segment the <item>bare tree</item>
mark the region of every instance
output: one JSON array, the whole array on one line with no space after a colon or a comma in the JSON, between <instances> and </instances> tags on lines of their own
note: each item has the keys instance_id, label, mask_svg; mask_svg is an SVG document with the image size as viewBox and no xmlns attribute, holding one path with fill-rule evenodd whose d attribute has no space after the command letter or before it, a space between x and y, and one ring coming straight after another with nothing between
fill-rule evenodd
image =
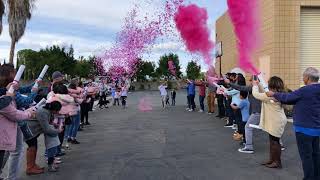
<instances>
[{"instance_id":1,"label":"bare tree","mask_svg":"<svg viewBox=\"0 0 320 180\"><path fill-rule=\"evenodd\" d=\"M34 5L35 0L7 0L8 2L9 13L8 14L9 32L11 39L11 43L9 61L11 63L13 63L14 53L16 44L24 34L26 27L27 21L31 19L31 15L32 9Z\"/></svg>"}]
</instances>

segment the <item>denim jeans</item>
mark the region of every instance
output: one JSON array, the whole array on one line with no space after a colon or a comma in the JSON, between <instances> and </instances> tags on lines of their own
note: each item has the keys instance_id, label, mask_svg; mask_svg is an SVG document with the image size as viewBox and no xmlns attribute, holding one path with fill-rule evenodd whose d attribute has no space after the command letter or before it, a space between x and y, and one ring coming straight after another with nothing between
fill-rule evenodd
<instances>
[{"instance_id":1,"label":"denim jeans","mask_svg":"<svg viewBox=\"0 0 320 180\"><path fill-rule=\"evenodd\" d=\"M8 180L14 180L18 179L18 177L21 166L24 153L23 134L19 127L17 130L16 151L11 151L9 152L8 167L8 177L5 179Z\"/></svg>"},{"instance_id":2,"label":"denim jeans","mask_svg":"<svg viewBox=\"0 0 320 180\"><path fill-rule=\"evenodd\" d=\"M204 110L204 102L205 96L199 96L199 101L201 110L205 111Z\"/></svg>"},{"instance_id":3,"label":"denim jeans","mask_svg":"<svg viewBox=\"0 0 320 180\"><path fill-rule=\"evenodd\" d=\"M188 96L189 100L189 109L195 110L195 107L196 109L194 98L195 100L195 95L190 95Z\"/></svg>"},{"instance_id":4,"label":"denim jeans","mask_svg":"<svg viewBox=\"0 0 320 180\"><path fill-rule=\"evenodd\" d=\"M54 148L47 149L48 164L49 165L53 164L54 158L55 157L57 153L58 147L52 147Z\"/></svg>"},{"instance_id":5,"label":"denim jeans","mask_svg":"<svg viewBox=\"0 0 320 180\"><path fill-rule=\"evenodd\" d=\"M305 134L296 132L296 137L299 153L302 163L302 165L304 173L304 179L302 180L319 180L320 178L320 157L319 136L317 137L309 136Z\"/></svg>"},{"instance_id":6,"label":"denim jeans","mask_svg":"<svg viewBox=\"0 0 320 180\"><path fill-rule=\"evenodd\" d=\"M69 130L68 137L72 138L76 138L78 130L80 126L80 112L78 112L77 115L71 116L72 123L69 128Z\"/></svg>"},{"instance_id":7,"label":"denim jeans","mask_svg":"<svg viewBox=\"0 0 320 180\"><path fill-rule=\"evenodd\" d=\"M251 125L249 124L258 125L259 125L260 121L260 113L255 113L251 114L245 127L246 141L246 145L245 145L247 149L253 150L254 149L253 146L253 128L249 126Z\"/></svg>"}]
</instances>

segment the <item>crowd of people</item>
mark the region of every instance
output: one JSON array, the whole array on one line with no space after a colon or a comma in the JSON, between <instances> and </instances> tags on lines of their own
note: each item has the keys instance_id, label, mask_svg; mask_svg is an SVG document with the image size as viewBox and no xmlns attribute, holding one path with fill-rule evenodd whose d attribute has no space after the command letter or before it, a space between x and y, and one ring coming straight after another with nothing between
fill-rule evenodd
<instances>
[{"instance_id":1,"label":"crowd of people","mask_svg":"<svg viewBox=\"0 0 320 180\"><path fill-rule=\"evenodd\" d=\"M54 72L51 77L52 81L49 85L47 89L39 88L33 84L21 87L19 83L14 81L16 72L14 66L10 64L4 64L0 66L0 167L0 178L2 175L2 170L6 164L8 169L6 180L14 180L18 179L22 164L23 155L26 154L26 173L28 175L34 175L44 173L45 168L39 166L36 162L38 151L38 139L40 135L44 135L45 152L43 152L47 160L47 172L54 172L58 171L58 166L62 161L61 157L66 155L66 150L71 148L71 145L76 145L80 144L77 138L77 134L90 124L89 119L89 112L95 109L94 104L95 100L99 100L98 107L106 106L110 101L106 99L107 95L112 94L114 105L119 104L119 97L125 109L129 83L122 78L114 81L103 78L97 83L91 80L84 83L75 78L69 82L64 79L64 75L58 71ZM38 79L35 83L45 85ZM9 91L10 87L15 88L13 93ZM24 148L24 141L27 145L26 153Z\"/></svg>"},{"instance_id":2,"label":"crowd of people","mask_svg":"<svg viewBox=\"0 0 320 180\"><path fill-rule=\"evenodd\" d=\"M26 154L26 175L34 175L44 173L44 168L37 165L36 160L38 152L38 139L40 135L44 134L45 155L47 159L48 172L58 172L58 165L62 162L61 158L71 146L80 144L76 134L90 124L89 119L89 112L94 110L94 100L99 100L98 107L103 108L110 104L117 106L127 107L127 97L130 84L123 78L111 81L102 78L99 83L88 81L84 83L75 78L68 83L61 72L57 71L52 74L52 81L47 90L38 88L34 83L23 87L14 81L15 72L14 65L4 64L0 66L0 174L7 163L8 169L6 180L17 180L22 164L22 157L24 153L24 141L27 145ZM292 92L286 90L284 82L280 77L274 76L268 80L267 91L257 76L250 76L248 80L240 73L228 73L223 77L217 78L217 83L204 79L200 80L186 79L187 100L188 104L187 111L196 112L196 88L199 87L199 113L205 112L205 101L207 97L207 114L215 114L215 101L217 100L218 108L217 117L226 120L225 128L234 128L233 139L240 142L239 153L254 154L253 129L259 127L269 135L269 159L261 164L269 168L282 169L281 153L285 149L281 141L288 120L285 112L289 110L287 105L294 105L293 115L294 129L305 178L305 180L318 180L320 176L320 150L319 146L320 128L320 86L319 82L320 72L315 68L307 68L303 75L304 87ZM171 95L171 105L175 106L177 93L173 88L169 94L167 83L162 83L159 87L163 109L169 104ZM14 88L14 93L8 90ZM110 95L112 99L106 99ZM36 83L41 83L38 79Z\"/></svg>"},{"instance_id":3,"label":"crowd of people","mask_svg":"<svg viewBox=\"0 0 320 180\"><path fill-rule=\"evenodd\" d=\"M240 73L228 73L223 77L218 78L218 83L214 83L204 79L200 80L186 79L187 98L188 106L186 110L193 113L196 109L195 96L196 98L196 88L198 85L199 103L200 107L198 112L202 113L205 111L204 106L204 101L207 97L207 113L212 115L215 111L215 99L217 100L218 108L217 117L227 121L224 127L234 129L233 139L240 142L240 147L237 152L250 154L254 153L253 130L255 128L261 129L269 134L269 160L260 164L269 168L282 168L281 153L285 148L281 140L288 120L289 112L293 110L293 124L300 156L304 173L304 180L320 180L320 150L319 146L320 128L320 97L319 70L311 67L306 69L303 75L303 79L305 86L293 92L286 88L284 82L280 77L274 76L268 80L268 87L264 87L257 76L252 76L247 79ZM167 96L166 85L162 84L159 88L162 99L162 104L165 109L165 99Z\"/></svg>"}]
</instances>

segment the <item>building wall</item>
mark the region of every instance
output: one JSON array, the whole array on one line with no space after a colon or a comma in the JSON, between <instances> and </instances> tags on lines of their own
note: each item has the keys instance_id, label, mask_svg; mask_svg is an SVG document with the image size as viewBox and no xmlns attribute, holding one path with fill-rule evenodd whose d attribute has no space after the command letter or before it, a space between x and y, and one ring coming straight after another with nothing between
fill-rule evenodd
<instances>
[{"instance_id":1,"label":"building wall","mask_svg":"<svg viewBox=\"0 0 320 180\"><path fill-rule=\"evenodd\" d=\"M283 78L288 87L294 89L300 87L301 83L301 78L302 72L300 68L300 17L301 7L320 7L320 0L275 0L275 14L276 18L275 25L275 43L274 41L275 56L271 64L272 74L277 75Z\"/></svg>"},{"instance_id":2,"label":"building wall","mask_svg":"<svg viewBox=\"0 0 320 180\"><path fill-rule=\"evenodd\" d=\"M301 7L320 7L320 0L260 0L260 8L262 24L262 36L263 36L261 48L255 53L254 58L255 63L259 69L260 68L267 78L272 75L280 76L285 82L288 87L292 89L295 89L299 87L301 82L301 76L302 72L300 68L300 13ZM226 13L217 20L216 25L217 41L223 41L222 73L225 73L237 65L237 58L238 56L236 46L236 39L228 13ZM219 67L219 61L216 66Z\"/></svg>"}]
</instances>

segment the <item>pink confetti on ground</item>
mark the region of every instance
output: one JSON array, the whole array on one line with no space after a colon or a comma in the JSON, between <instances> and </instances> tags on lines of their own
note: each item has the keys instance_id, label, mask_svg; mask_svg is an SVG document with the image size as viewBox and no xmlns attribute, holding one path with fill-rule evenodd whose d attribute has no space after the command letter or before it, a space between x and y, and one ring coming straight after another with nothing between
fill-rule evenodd
<instances>
[{"instance_id":1,"label":"pink confetti on ground","mask_svg":"<svg viewBox=\"0 0 320 180\"><path fill-rule=\"evenodd\" d=\"M213 66L213 57L211 53L214 47L214 43L210 39L210 33L209 29L207 25L208 16L206 8L201 8L194 4L186 6L180 6L177 13L175 15L175 20L176 26L179 31L182 38L185 42L187 49L192 53L200 53L203 58L205 63L209 66Z\"/></svg>"},{"instance_id":2,"label":"pink confetti on ground","mask_svg":"<svg viewBox=\"0 0 320 180\"><path fill-rule=\"evenodd\" d=\"M234 27L235 33L238 39L237 44L239 55L239 67L248 72L256 74L259 72L253 63L252 56L255 51L259 46L261 41L260 28L260 24L258 12L258 0L227 0L228 5L229 9L229 14L233 23Z\"/></svg>"},{"instance_id":3,"label":"pink confetti on ground","mask_svg":"<svg viewBox=\"0 0 320 180\"><path fill-rule=\"evenodd\" d=\"M146 112L151 111L153 110L152 105L150 98L146 97L144 97L140 99L138 107L141 112Z\"/></svg>"}]
</instances>

